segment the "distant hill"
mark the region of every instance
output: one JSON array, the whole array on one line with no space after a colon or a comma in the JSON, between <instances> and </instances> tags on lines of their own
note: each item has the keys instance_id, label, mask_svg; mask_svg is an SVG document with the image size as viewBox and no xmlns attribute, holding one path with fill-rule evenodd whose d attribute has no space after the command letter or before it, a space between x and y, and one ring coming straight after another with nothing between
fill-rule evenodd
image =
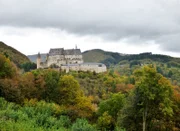
<instances>
[{"instance_id":1,"label":"distant hill","mask_svg":"<svg viewBox=\"0 0 180 131\"><path fill-rule=\"evenodd\" d=\"M83 52L83 58L85 62L100 62L106 64L108 66L112 64L117 64L124 55L116 52L109 52L98 49L95 49L91 50Z\"/></svg>"},{"instance_id":2,"label":"distant hill","mask_svg":"<svg viewBox=\"0 0 180 131\"><path fill-rule=\"evenodd\" d=\"M32 62L36 63L37 55L37 54L33 55L29 55L27 56L31 61ZM41 60L44 61L46 60L46 56L47 54L46 53L42 53L41 56Z\"/></svg>"},{"instance_id":3,"label":"distant hill","mask_svg":"<svg viewBox=\"0 0 180 131\"><path fill-rule=\"evenodd\" d=\"M122 54L114 52L107 52L102 50L96 49L93 50L85 51L83 54L84 61L87 62L101 62L107 65L107 66L111 65L115 65L119 63L124 63L122 62L126 61L126 63L130 64L130 66L138 64L145 64L157 62L160 63L165 63L171 66L176 67L180 67L180 58L175 58L170 56L158 54L152 54L151 52L147 52L138 54Z\"/></svg>"},{"instance_id":4,"label":"distant hill","mask_svg":"<svg viewBox=\"0 0 180 131\"><path fill-rule=\"evenodd\" d=\"M10 58L10 60L14 62L19 68L21 64L28 62L30 62L29 58L25 55L13 48L0 41L0 54L6 55L5 56Z\"/></svg>"}]
</instances>

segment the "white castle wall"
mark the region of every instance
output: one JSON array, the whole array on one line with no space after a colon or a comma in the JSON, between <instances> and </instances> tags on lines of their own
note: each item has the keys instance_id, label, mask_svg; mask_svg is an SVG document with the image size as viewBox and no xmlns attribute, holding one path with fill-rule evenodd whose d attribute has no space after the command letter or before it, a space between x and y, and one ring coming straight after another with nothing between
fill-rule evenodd
<instances>
[{"instance_id":1,"label":"white castle wall","mask_svg":"<svg viewBox=\"0 0 180 131\"><path fill-rule=\"evenodd\" d=\"M67 61L66 64L77 64L75 63L79 64L83 63L83 60L82 55L65 55L65 60Z\"/></svg>"},{"instance_id":2,"label":"white castle wall","mask_svg":"<svg viewBox=\"0 0 180 131\"><path fill-rule=\"evenodd\" d=\"M89 71L93 72L93 71L97 73L106 72L107 70L106 66L104 64L100 63L85 63L81 64L71 64L67 65L69 64L65 65L63 65L62 64L61 69L67 71L65 72L69 72L69 70L78 71Z\"/></svg>"},{"instance_id":3,"label":"white castle wall","mask_svg":"<svg viewBox=\"0 0 180 131\"><path fill-rule=\"evenodd\" d=\"M57 64L55 65L61 66L63 64L75 64L75 63L79 64L83 63L82 55L55 55L53 56L49 56L47 60L47 64L49 64L46 66L51 66L53 64Z\"/></svg>"},{"instance_id":4,"label":"white castle wall","mask_svg":"<svg viewBox=\"0 0 180 131\"><path fill-rule=\"evenodd\" d=\"M53 55L55 56L50 56L47 58L47 62L48 66L47 64L48 67L52 65L53 64L55 64L59 66L62 64L66 64L66 61L64 59L64 55Z\"/></svg>"},{"instance_id":5,"label":"white castle wall","mask_svg":"<svg viewBox=\"0 0 180 131\"><path fill-rule=\"evenodd\" d=\"M105 72L107 71L107 69L105 65L101 63L85 63L80 65L80 70L85 71L95 71L96 73Z\"/></svg>"}]
</instances>

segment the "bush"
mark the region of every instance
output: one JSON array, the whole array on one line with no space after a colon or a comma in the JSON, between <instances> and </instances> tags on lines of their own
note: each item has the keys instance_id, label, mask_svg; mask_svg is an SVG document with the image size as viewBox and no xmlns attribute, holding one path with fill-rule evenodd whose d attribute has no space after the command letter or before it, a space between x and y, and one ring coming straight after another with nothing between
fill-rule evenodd
<instances>
[{"instance_id":1,"label":"bush","mask_svg":"<svg viewBox=\"0 0 180 131\"><path fill-rule=\"evenodd\" d=\"M86 119L77 119L76 121L72 126L72 131L96 131L96 129L91 125L90 125Z\"/></svg>"}]
</instances>

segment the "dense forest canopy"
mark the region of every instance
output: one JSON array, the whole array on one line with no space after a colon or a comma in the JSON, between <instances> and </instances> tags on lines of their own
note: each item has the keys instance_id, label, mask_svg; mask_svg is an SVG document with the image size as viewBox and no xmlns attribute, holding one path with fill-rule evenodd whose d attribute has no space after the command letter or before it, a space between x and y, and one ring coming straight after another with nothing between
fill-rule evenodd
<instances>
[{"instance_id":1,"label":"dense forest canopy","mask_svg":"<svg viewBox=\"0 0 180 131\"><path fill-rule=\"evenodd\" d=\"M98 74L94 72L80 72L70 71L68 74L63 71L58 71L51 69L42 70L42 69L28 71L23 73L20 70L9 58L4 55L0 55L0 125L0 129L7 131L16 130L57 130L61 131L66 130L79 131L77 130L87 131L104 130L131 131L140 131L138 130L149 131L153 130L166 131L179 130L180 128L180 103L180 94L179 77L177 73L178 67L170 66L167 64L162 65L158 63L152 63L148 59L149 65L135 64L137 63L131 65L125 61L120 62L118 65L113 66L105 73Z\"/></svg>"},{"instance_id":2,"label":"dense forest canopy","mask_svg":"<svg viewBox=\"0 0 180 131\"><path fill-rule=\"evenodd\" d=\"M49 68L50 69L36 69L36 64L30 61L20 53L14 49L5 45L4 43L0 43L3 50L0 54L0 129L7 131L17 130L58 130L62 131L66 130L79 131L77 130L87 131L104 130L131 131L137 131L141 130L146 131L156 130L163 131L179 130L180 128L180 100L180 60L169 56L159 55L154 55L150 53L144 53L136 55L124 55L117 53L107 52L100 50L95 50L84 52L83 54L86 60L105 63L108 67L108 71L105 73L100 73L98 74L94 72L71 71L67 73ZM17 58L15 61L13 55ZM98 54L99 57L95 59Z\"/></svg>"}]
</instances>

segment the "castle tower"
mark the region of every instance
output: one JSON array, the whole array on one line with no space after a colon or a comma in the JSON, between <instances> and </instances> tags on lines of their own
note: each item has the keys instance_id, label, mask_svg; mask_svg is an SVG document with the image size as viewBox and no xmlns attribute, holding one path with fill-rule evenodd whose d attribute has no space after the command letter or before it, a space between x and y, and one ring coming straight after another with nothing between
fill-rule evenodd
<instances>
[{"instance_id":1,"label":"castle tower","mask_svg":"<svg viewBox=\"0 0 180 131\"><path fill-rule=\"evenodd\" d=\"M41 56L39 52L38 54L37 59L37 69L41 68L40 67L41 60Z\"/></svg>"},{"instance_id":2,"label":"castle tower","mask_svg":"<svg viewBox=\"0 0 180 131\"><path fill-rule=\"evenodd\" d=\"M77 49L77 43L75 46L75 49Z\"/></svg>"}]
</instances>

